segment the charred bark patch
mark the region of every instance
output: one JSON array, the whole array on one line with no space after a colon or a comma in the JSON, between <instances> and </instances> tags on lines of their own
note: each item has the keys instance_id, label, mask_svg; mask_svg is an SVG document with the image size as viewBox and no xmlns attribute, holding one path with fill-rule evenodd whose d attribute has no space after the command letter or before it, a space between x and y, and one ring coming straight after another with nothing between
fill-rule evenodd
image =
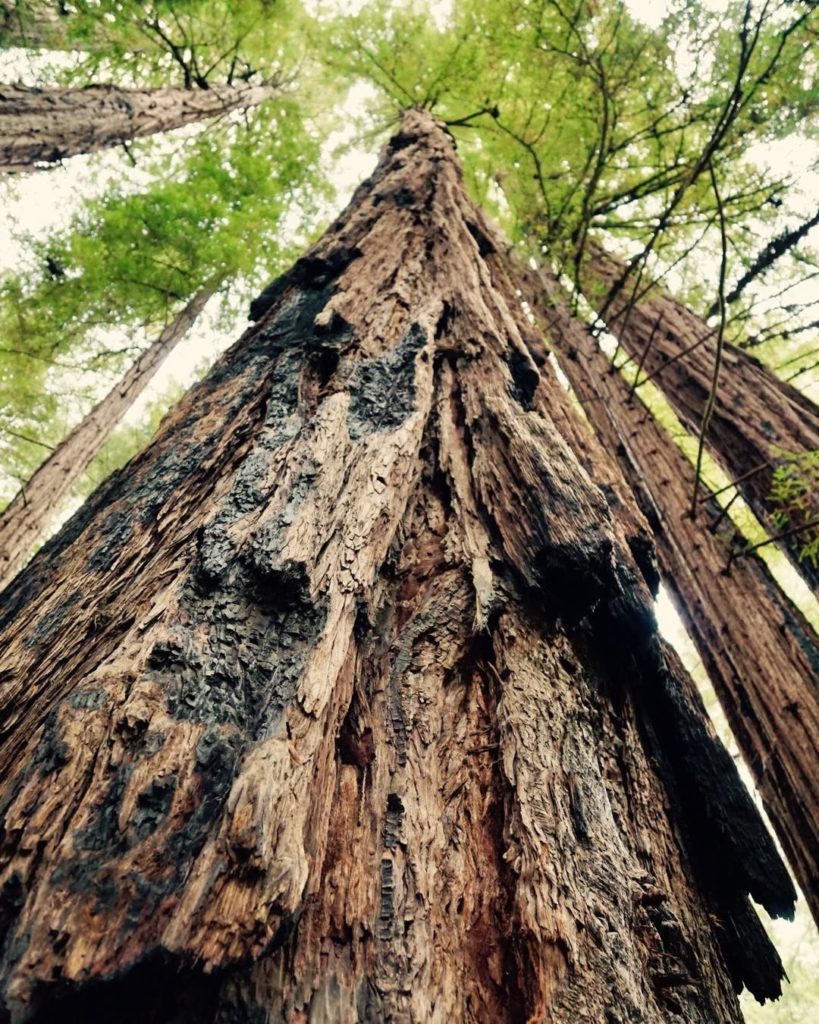
<instances>
[{"instance_id":1,"label":"charred bark patch","mask_svg":"<svg viewBox=\"0 0 819 1024\"><path fill-rule=\"evenodd\" d=\"M401 833L404 815L404 806L400 797L394 793L389 793L384 818L382 840L385 847L390 850L394 849L401 841Z\"/></svg>"},{"instance_id":2,"label":"charred bark patch","mask_svg":"<svg viewBox=\"0 0 819 1024\"><path fill-rule=\"evenodd\" d=\"M187 603L195 612L195 620L188 628L189 639L179 643L184 654L168 674L153 674L167 691L169 713L180 719L196 722L237 726L247 738L257 737L261 730L272 728L295 695L305 660L322 628L325 613L304 598L304 571L296 566L288 578L286 564L267 574L266 596L259 601L259 584L239 571L224 585ZM207 629L207 639L194 642L197 622Z\"/></svg>"},{"instance_id":3,"label":"charred bark patch","mask_svg":"<svg viewBox=\"0 0 819 1024\"><path fill-rule=\"evenodd\" d=\"M512 380L509 392L525 411L532 411L535 392L540 381L540 376L530 357L526 354L513 349L507 356L506 360Z\"/></svg>"},{"instance_id":4,"label":"charred bark patch","mask_svg":"<svg viewBox=\"0 0 819 1024\"><path fill-rule=\"evenodd\" d=\"M320 307L311 306L303 311L302 319L312 321L332 294L326 290L361 254L360 249L340 247L334 249L325 256L310 255L300 258L292 268L274 281L251 303L249 316L250 320L256 322L262 319L282 298L288 290L292 288L320 293L314 297L313 302L322 302Z\"/></svg>"},{"instance_id":5,"label":"charred bark patch","mask_svg":"<svg viewBox=\"0 0 819 1024\"><path fill-rule=\"evenodd\" d=\"M394 937L395 929L394 897L395 891L394 864L389 857L383 857L380 864L379 914L379 930L378 937L383 942L388 942Z\"/></svg>"},{"instance_id":6,"label":"charred bark patch","mask_svg":"<svg viewBox=\"0 0 819 1024\"><path fill-rule=\"evenodd\" d=\"M41 773L49 775L57 771L66 765L70 759L70 749L61 736L60 729L59 709L54 709L47 717L44 723L42 736L35 753L34 759Z\"/></svg>"},{"instance_id":7,"label":"charred bark patch","mask_svg":"<svg viewBox=\"0 0 819 1024\"><path fill-rule=\"evenodd\" d=\"M541 585L542 594L550 614L559 615L568 624L576 624L592 612L603 601L613 598L616 593L612 561L612 542L606 538L588 543L552 544L544 543L537 552L535 559L536 573Z\"/></svg>"},{"instance_id":8,"label":"charred bark patch","mask_svg":"<svg viewBox=\"0 0 819 1024\"><path fill-rule=\"evenodd\" d=\"M351 396L348 417L348 430L350 438L355 440L380 430L391 430L401 425L415 409L415 362L417 354L427 343L426 334L419 324L413 324L400 341L381 356L359 362L352 371L349 386Z\"/></svg>"},{"instance_id":9,"label":"charred bark patch","mask_svg":"<svg viewBox=\"0 0 819 1024\"><path fill-rule=\"evenodd\" d=\"M81 591L74 591L68 595L66 599L59 604L48 609L48 611L40 617L26 642L30 646L49 643L60 629L71 613L73 607L82 599Z\"/></svg>"},{"instance_id":10,"label":"charred bark patch","mask_svg":"<svg viewBox=\"0 0 819 1024\"><path fill-rule=\"evenodd\" d=\"M128 824L129 830L133 832L135 842L141 841L151 834L166 817L170 811L176 789L177 781L175 775L165 775L154 780L139 794L135 812Z\"/></svg>"}]
</instances>

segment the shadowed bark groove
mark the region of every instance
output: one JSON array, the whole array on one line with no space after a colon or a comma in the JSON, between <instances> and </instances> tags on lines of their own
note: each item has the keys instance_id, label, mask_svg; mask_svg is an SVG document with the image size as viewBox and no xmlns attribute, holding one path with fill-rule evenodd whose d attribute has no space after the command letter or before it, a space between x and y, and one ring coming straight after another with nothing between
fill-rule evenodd
<instances>
[{"instance_id":1,"label":"shadowed bark groove","mask_svg":"<svg viewBox=\"0 0 819 1024\"><path fill-rule=\"evenodd\" d=\"M756 514L775 532L768 517L776 510L770 499L773 470L781 451L798 454L819 450L819 410L815 404L748 353L725 342L716 403L705 444ZM704 408L711 388L717 334L703 320L664 291L654 290L632 305L624 295L616 298L607 317L609 327L624 349L634 359L642 362L642 377L651 376L691 433L699 434ZM585 272L590 297L605 292L623 275L625 265L594 245ZM819 568L798 556L809 534L787 537L779 542L813 590L819 593ZM819 514L819 495L815 495L813 511L805 515L805 522Z\"/></svg>"},{"instance_id":2,"label":"shadowed bark groove","mask_svg":"<svg viewBox=\"0 0 819 1024\"><path fill-rule=\"evenodd\" d=\"M110 85L93 85L82 88L44 89L12 84L0 84L0 174L35 170L38 164L55 162L78 154L95 152L143 137L164 132L238 109L253 108L279 91L273 86L216 86L206 89L125 89Z\"/></svg>"},{"instance_id":3,"label":"shadowed bark groove","mask_svg":"<svg viewBox=\"0 0 819 1024\"><path fill-rule=\"evenodd\" d=\"M564 395L527 355L526 323L494 231L465 196L452 140L426 113L411 111L350 206L315 247L253 304L257 323L169 415L152 446L100 489L3 595L0 773L5 781L2 869L5 999L15 1022L72 1013L87 1021L205 1022L647 1021L740 1021L735 991L747 984L761 999L777 994L782 970L746 894L776 913L790 913L794 895L783 865L679 665L657 640L648 587L624 537L643 528L630 507L620 521L569 446L579 423Z\"/></svg>"},{"instance_id":4,"label":"shadowed bark groove","mask_svg":"<svg viewBox=\"0 0 819 1024\"><path fill-rule=\"evenodd\" d=\"M612 373L609 357L601 351L586 326L570 317L568 297L548 273L527 276L527 298L540 313L564 369L603 445L614 455L654 529L661 570L700 654L815 919L819 922L819 721L819 647L814 631L780 590L762 561L753 557L738 559L726 570L732 528L715 501L708 503L697 522L689 518L694 469L667 433L638 400L629 401L629 386L619 373Z\"/></svg>"},{"instance_id":5,"label":"shadowed bark groove","mask_svg":"<svg viewBox=\"0 0 819 1024\"><path fill-rule=\"evenodd\" d=\"M30 555L38 538L46 533L53 519L122 417L145 389L160 367L191 328L214 292L213 286L199 291L133 364L115 386L71 431L40 466L0 515L0 590L6 586Z\"/></svg>"}]
</instances>

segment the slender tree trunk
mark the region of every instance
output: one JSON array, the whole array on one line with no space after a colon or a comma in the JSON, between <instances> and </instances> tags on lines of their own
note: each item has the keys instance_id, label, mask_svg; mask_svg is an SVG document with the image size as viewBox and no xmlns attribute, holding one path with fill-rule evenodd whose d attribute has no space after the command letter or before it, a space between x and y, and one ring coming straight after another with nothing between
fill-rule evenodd
<instances>
[{"instance_id":1,"label":"slender tree trunk","mask_svg":"<svg viewBox=\"0 0 819 1024\"><path fill-rule=\"evenodd\" d=\"M629 397L629 387L582 323L572 320L566 294L549 274L528 275L527 298L540 313L566 374L604 446L616 455L621 468L655 530L660 566L688 631L692 636L813 915L819 924L819 645L815 632L779 589L763 562L755 557L739 557L728 564L733 529L716 502L708 503L697 521L689 516L694 470L677 445L639 400Z\"/></svg>"},{"instance_id":2,"label":"slender tree trunk","mask_svg":"<svg viewBox=\"0 0 819 1024\"><path fill-rule=\"evenodd\" d=\"M4 779L4 991L13 1020L291 1022L739 1022L735 991L746 984L761 998L778 992L781 967L747 899L749 891L774 914L792 907L791 884L725 749L714 738L681 667L657 639L648 588L623 536L636 520L621 522L573 454L557 423L578 429L565 395L531 361L522 332L529 332L501 244L465 195L451 137L426 114L412 110L351 205L319 243L253 305L258 322L170 414L153 444L101 489L2 595L0 778Z\"/></svg>"},{"instance_id":3,"label":"slender tree trunk","mask_svg":"<svg viewBox=\"0 0 819 1024\"><path fill-rule=\"evenodd\" d=\"M83 153L91 153L139 138L163 132L235 110L255 106L278 93L274 86L215 86L208 89L124 89L111 85L94 85L83 88L46 89L0 84L0 173L31 171L39 164L53 162Z\"/></svg>"},{"instance_id":4,"label":"slender tree trunk","mask_svg":"<svg viewBox=\"0 0 819 1024\"><path fill-rule=\"evenodd\" d=\"M212 285L199 291L142 355L135 362L116 385L71 431L40 466L0 516L0 589L6 586L30 556L36 541L46 532L76 483L88 468L124 414L143 391L163 363L187 333L215 291Z\"/></svg>"},{"instance_id":5,"label":"slender tree trunk","mask_svg":"<svg viewBox=\"0 0 819 1024\"><path fill-rule=\"evenodd\" d=\"M707 446L756 514L770 524L770 515L775 509L770 498L773 471L780 450L801 454L819 449L819 410L815 404L747 353L726 341L719 380L716 405L707 434ZM717 334L703 320L663 291L653 290L633 304L627 301L628 288L613 303L607 316L608 326L626 352L642 365L642 377L650 376L667 398L688 429L698 435L713 378ZM604 294L622 275L625 265L594 246L586 271L589 295ZM819 568L798 556L808 534L787 537L782 544L814 591L819 590ZM819 498L816 494L812 510L805 513L804 522L819 516Z\"/></svg>"}]
</instances>

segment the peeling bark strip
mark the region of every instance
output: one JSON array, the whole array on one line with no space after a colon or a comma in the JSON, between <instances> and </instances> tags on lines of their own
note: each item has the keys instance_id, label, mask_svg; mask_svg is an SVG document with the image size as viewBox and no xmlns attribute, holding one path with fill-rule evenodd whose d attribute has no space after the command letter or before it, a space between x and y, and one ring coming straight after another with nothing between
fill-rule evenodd
<instances>
[{"instance_id":1,"label":"peeling bark strip","mask_svg":"<svg viewBox=\"0 0 819 1024\"><path fill-rule=\"evenodd\" d=\"M71 89L43 89L0 83L0 173L33 171L39 163L52 163L68 157L109 148L131 140L163 132L234 110L253 107L277 94L277 88L268 86L237 87L223 86L192 90L167 88L145 89L124 89L111 85L97 85Z\"/></svg>"},{"instance_id":2,"label":"peeling bark strip","mask_svg":"<svg viewBox=\"0 0 819 1024\"><path fill-rule=\"evenodd\" d=\"M215 291L212 286L199 291L133 364L115 386L58 445L0 515L0 591L7 585L29 557L39 537L43 535L80 478L90 465L124 414L142 393L163 363L190 329Z\"/></svg>"},{"instance_id":3,"label":"peeling bark strip","mask_svg":"<svg viewBox=\"0 0 819 1024\"><path fill-rule=\"evenodd\" d=\"M500 240L466 197L451 138L428 114L412 111L345 213L315 247L253 305L257 323L177 407L147 450L101 488L1 597L0 744L5 836L0 855L3 990L12 1021L68 1019L154 1022L547 1021L739 1022L735 991L747 984L761 999L778 993L782 967L748 901L749 891L773 913L791 912L794 893L774 847L679 665L658 642L649 593L623 532L642 529L629 509L619 521L566 442L578 425L566 395L528 358L524 319Z\"/></svg>"},{"instance_id":4,"label":"peeling bark strip","mask_svg":"<svg viewBox=\"0 0 819 1024\"><path fill-rule=\"evenodd\" d=\"M564 370L605 448L614 454L654 528L661 569L686 626L695 643L813 915L819 924L819 645L811 627L780 590L761 560L751 557L735 561L726 573L731 528L713 500L697 522L689 517L694 470L672 439L639 401L629 401L629 388L584 325L568 316L568 297L546 272L527 284L527 298L534 309L542 311L548 339L554 344Z\"/></svg>"},{"instance_id":5,"label":"peeling bark strip","mask_svg":"<svg viewBox=\"0 0 819 1024\"><path fill-rule=\"evenodd\" d=\"M737 486L740 493L761 520L768 523L775 508L769 498L778 451L801 454L819 449L819 407L744 350L725 342L716 403L706 439L707 448ZM713 374L717 334L702 319L663 291L654 290L631 306L623 295L615 300L611 308L609 328L632 358L642 363L642 377L651 376L688 429L698 436ZM624 273L625 265L595 246L586 268L590 297L610 288ZM819 591L819 569L798 556L806 537L795 535L780 542L815 593ZM816 494L814 513L819 514L819 498ZM805 522L814 517L808 511Z\"/></svg>"}]
</instances>

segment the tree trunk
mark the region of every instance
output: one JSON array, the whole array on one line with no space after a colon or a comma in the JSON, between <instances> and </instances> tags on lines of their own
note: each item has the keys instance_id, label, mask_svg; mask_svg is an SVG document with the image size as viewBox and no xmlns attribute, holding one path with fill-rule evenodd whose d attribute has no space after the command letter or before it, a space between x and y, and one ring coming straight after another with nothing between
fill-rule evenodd
<instances>
[{"instance_id":1,"label":"tree trunk","mask_svg":"<svg viewBox=\"0 0 819 1024\"><path fill-rule=\"evenodd\" d=\"M707 448L720 463L754 512L770 527L770 514L776 510L770 498L773 473L779 450L801 454L819 449L819 408L748 353L725 342L716 405L706 437ZM665 292L654 289L632 305L627 289L614 300L607 315L607 325L629 355L642 364L642 377L650 375L690 431L698 436L713 377L717 334L699 317ZM587 291L592 297L621 279L626 266L595 246L586 267ZM813 590L819 592L819 567L798 555L808 536L804 533L784 538L783 545ZM813 496L813 507L804 516L805 523L819 515L819 494Z\"/></svg>"},{"instance_id":2,"label":"tree trunk","mask_svg":"<svg viewBox=\"0 0 819 1024\"><path fill-rule=\"evenodd\" d=\"M6 586L30 556L36 542L44 533L70 494L73 487L90 465L124 414L143 391L163 363L187 333L215 291L212 285L198 292L195 296L130 368L114 387L71 431L40 466L0 516L0 590Z\"/></svg>"},{"instance_id":3,"label":"tree trunk","mask_svg":"<svg viewBox=\"0 0 819 1024\"><path fill-rule=\"evenodd\" d=\"M252 306L258 321L165 421L153 444L102 487L2 596L0 778L5 780L3 988L12 1019L142 1022L521 1022L739 1022L735 990L747 984L760 998L777 994L781 967L745 894L779 914L792 909L792 886L727 753L714 737L681 667L657 639L649 592L603 493L584 472L557 426L569 401L530 360L521 331L530 331L494 232L465 196L451 138L427 114L411 110L369 180L320 242Z\"/></svg>"},{"instance_id":4,"label":"tree trunk","mask_svg":"<svg viewBox=\"0 0 819 1024\"><path fill-rule=\"evenodd\" d=\"M630 399L628 385L582 323L570 319L567 296L549 274L529 275L527 299L541 314L565 372L606 450L615 453L624 475L654 527L661 569L684 623L696 645L815 920L819 922L819 645L815 632L777 586L764 563L753 556L736 558L727 569L732 527L715 501L707 503L698 521L689 517L694 470L677 445L639 400Z\"/></svg>"},{"instance_id":5,"label":"tree trunk","mask_svg":"<svg viewBox=\"0 0 819 1024\"><path fill-rule=\"evenodd\" d=\"M163 132L238 109L252 107L277 94L277 88L270 86L224 86L190 90L172 88L124 89L111 85L94 85L83 88L43 89L12 85L0 85L0 173L32 171L40 165L84 153L91 153L139 138Z\"/></svg>"}]
</instances>

